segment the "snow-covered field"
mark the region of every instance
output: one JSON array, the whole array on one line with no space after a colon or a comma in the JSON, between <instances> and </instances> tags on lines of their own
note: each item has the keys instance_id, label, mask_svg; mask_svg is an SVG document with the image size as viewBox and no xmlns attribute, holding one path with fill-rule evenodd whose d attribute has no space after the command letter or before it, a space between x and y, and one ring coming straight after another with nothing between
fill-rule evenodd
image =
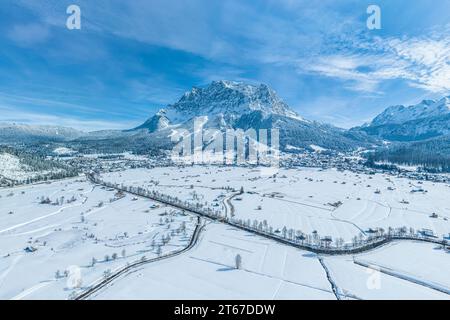
<instances>
[{"instance_id":1,"label":"snow-covered field","mask_svg":"<svg viewBox=\"0 0 450 320\"><path fill-rule=\"evenodd\" d=\"M130 186L138 186L168 194L193 202L206 203L216 209L217 203L222 206L222 201L213 201L231 192L220 188L230 187L236 190L244 189L244 194L231 200L235 210L235 218L261 222L265 220L274 230L286 227L301 231L307 234L317 231L319 235L343 239L349 243L354 236L366 236L369 229L382 228L386 230L405 226L416 230L431 229L440 239L444 235L448 236L450 232L450 203L450 185L430 182L420 182L381 174L369 175L333 170L324 170L305 168L292 170L280 169L275 177L262 175L259 169L207 167L187 167L185 168L157 168L150 170L135 169L124 172L104 174L103 179ZM194 190L198 199L191 199ZM433 213L437 213L437 218L430 217Z\"/></svg>"},{"instance_id":2,"label":"snow-covered field","mask_svg":"<svg viewBox=\"0 0 450 320\"><path fill-rule=\"evenodd\" d=\"M208 222L195 247L177 256L144 265L120 277L90 298L99 299L337 299L449 299L450 279L447 274L450 267L450 252L432 244L407 241L395 242L363 254L344 256L319 256L219 223ZM107 270L115 270L140 259L157 257L162 240L170 236L170 241L161 247L159 254L178 251L187 246L195 227L195 217L170 207L90 183L82 178L0 190L0 299L66 299L85 290L102 278ZM315 230L321 235L351 241L352 237L365 234L369 228L402 227L433 230L439 238L449 235L450 189L446 184L416 181L379 174L371 175L308 168L279 170L274 176L256 168L206 167L197 166L181 168L136 169L102 174L102 179L119 185L141 187L219 210L238 219L265 221L276 230L286 227L310 233ZM237 253L242 256L242 269L234 268ZM244 193L230 199L234 211L227 206L227 200L242 188Z\"/></svg>"},{"instance_id":3,"label":"snow-covered field","mask_svg":"<svg viewBox=\"0 0 450 320\"><path fill-rule=\"evenodd\" d=\"M82 280L81 289L102 277L104 272L124 266L128 262L138 261L143 256L149 258L156 257L162 237L170 236L171 240L165 245L161 246L161 254L181 249L187 244L195 225L190 216L181 215L179 211L165 207L153 208L155 203L145 199L132 197L128 195L120 199L115 196L115 191L109 191L99 186L95 187L86 181L72 179L54 183L0 190L0 299L67 299L77 286L78 277ZM41 197L48 197L54 203L57 199L60 204L39 204ZM186 233L176 231L184 221L186 225ZM27 253L26 247L36 251ZM64 276L65 270L69 271L69 277ZM97 260L92 267L93 259ZM59 271L60 277L55 275Z\"/></svg>"},{"instance_id":4,"label":"snow-covered field","mask_svg":"<svg viewBox=\"0 0 450 320\"><path fill-rule=\"evenodd\" d=\"M337 299L324 268L315 254L278 244L260 237L219 224L214 223L207 226L198 246L188 253L170 260L161 261L140 269L121 278L112 286L104 289L91 298L98 299ZM376 272L369 268L355 264L353 260L373 257L370 253L366 255L331 257L321 257L332 281L336 286L339 299L449 299L449 295L415 282ZM390 260L394 258L398 272L405 270L412 272L410 262L420 260L424 256L428 259L413 267L414 275L423 279L425 283L432 282L444 285L449 282L445 271L450 265L450 254L443 251L436 251L431 245L416 243L396 243L373 252L374 257L380 254ZM238 270L234 268L234 259L237 254L242 255L242 269ZM431 275L436 271L440 275ZM398 250L402 252L397 258Z\"/></svg>"}]
</instances>

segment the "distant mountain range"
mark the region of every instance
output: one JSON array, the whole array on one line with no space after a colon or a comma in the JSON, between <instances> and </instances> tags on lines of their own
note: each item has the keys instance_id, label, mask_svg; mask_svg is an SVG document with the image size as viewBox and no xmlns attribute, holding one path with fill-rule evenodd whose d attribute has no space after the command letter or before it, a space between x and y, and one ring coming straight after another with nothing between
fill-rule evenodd
<instances>
[{"instance_id":1,"label":"distant mountain range","mask_svg":"<svg viewBox=\"0 0 450 320\"><path fill-rule=\"evenodd\" d=\"M390 142L391 143L377 149L373 156L374 160L413 165L423 166L429 170L450 172L450 97L445 97L439 100L425 100L416 105L408 106L393 106L388 108L374 119L370 124L357 128L351 129L365 132L370 135Z\"/></svg>"},{"instance_id":2,"label":"distant mountain range","mask_svg":"<svg viewBox=\"0 0 450 320\"><path fill-rule=\"evenodd\" d=\"M382 139L393 141L419 141L444 136L450 134L450 97L446 97L436 101L432 100L425 100L416 105L408 106L393 106L388 108L374 119L370 124L355 129L363 131L373 136L376 136Z\"/></svg>"},{"instance_id":3,"label":"distant mountain range","mask_svg":"<svg viewBox=\"0 0 450 320\"><path fill-rule=\"evenodd\" d=\"M223 130L230 129L268 129L277 128L280 132L280 148L285 151L295 151L317 147L340 151L354 150L361 147L376 148L383 145L383 140L406 145L414 141L427 141L450 135L450 96L437 101L425 100L414 106L394 106L388 108L366 125L347 130L303 118L289 107L271 88L264 84L256 85L222 80L213 82L207 86L199 88L195 87L190 91L185 93L177 102L161 109L140 125L128 130L118 130L98 131L86 133L74 129L48 126L6 125L0 126L0 143L34 142L41 141L66 142L88 151L107 152L112 149L117 150L142 151L159 148L170 149L172 145L171 136L181 128L193 132L195 118L201 118L205 129L212 128ZM449 139L443 138L438 141L449 141Z\"/></svg>"},{"instance_id":4,"label":"distant mountain range","mask_svg":"<svg viewBox=\"0 0 450 320\"><path fill-rule=\"evenodd\" d=\"M46 125L44 126L37 125L15 124L0 124L0 143L23 142L30 142L46 140L53 141L63 141L74 140L86 134L81 131L72 128Z\"/></svg>"}]
</instances>

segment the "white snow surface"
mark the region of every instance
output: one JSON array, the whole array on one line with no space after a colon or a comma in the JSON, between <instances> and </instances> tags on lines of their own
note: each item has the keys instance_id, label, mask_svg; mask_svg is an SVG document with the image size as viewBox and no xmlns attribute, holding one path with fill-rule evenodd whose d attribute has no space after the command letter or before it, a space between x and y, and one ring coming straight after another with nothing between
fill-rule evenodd
<instances>
[{"instance_id":1,"label":"white snow surface","mask_svg":"<svg viewBox=\"0 0 450 320\"><path fill-rule=\"evenodd\" d=\"M405 226L416 230L431 229L439 238L450 233L450 207L447 202L450 197L450 189L447 184L435 183L426 181L419 185L417 181L380 174L370 175L310 168L294 169L279 169L275 177L262 174L263 168L250 169L207 166L195 166L182 168L172 167L147 170L138 169L105 174L102 179L131 186L138 186L176 196L190 202L198 202L216 208L222 208L219 197L232 194L232 190L224 190L228 187L237 190L243 187L245 193L237 199L231 200L235 210L235 217L239 219L262 222L266 220L274 229L291 228L310 234L315 230L322 236L341 237L346 242L351 242L352 238L361 234L365 236L369 228L396 228ZM428 192L410 192L421 188ZM439 214L437 218L430 218L431 213ZM339 207L332 206L338 202L342 202ZM198 200L193 199L194 192Z\"/></svg>"},{"instance_id":2,"label":"white snow surface","mask_svg":"<svg viewBox=\"0 0 450 320\"><path fill-rule=\"evenodd\" d=\"M421 119L431 117L442 116L450 113L450 95L449 97L445 97L439 100L425 100L418 104L409 106L406 107L402 105L389 107L384 112L379 115L372 121L371 125L373 126L387 124L398 124L413 120Z\"/></svg>"},{"instance_id":3,"label":"white snow surface","mask_svg":"<svg viewBox=\"0 0 450 320\"><path fill-rule=\"evenodd\" d=\"M172 239L168 244L161 247L162 254L178 250L187 244L194 227L190 216L180 215L180 211L164 207L152 208L155 203L145 199L128 196L109 202L115 198L116 193L80 180L72 179L55 183L0 190L0 299L67 299L72 293L88 286L102 277L105 270L114 270L130 262L136 261L145 256L149 258L156 257L156 249L151 246L153 239L157 245L161 243L161 236L171 235ZM56 278L55 274L59 270L61 274L70 269L72 265L80 269L82 285L80 289L72 288L70 278L64 277ZM63 196L68 200L73 196L75 201L61 205L39 204L41 196L47 196L53 201ZM179 234L172 235L171 232L179 227L184 220L187 230L186 236ZM25 252L26 247L32 247L38 250L32 252ZM93 257L98 261L95 265L91 265ZM117 259L112 259L114 253L118 255ZM165 218L173 220L166 223ZM109 262L104 258L109 255ZM166 211L170 215L163 215Z\"/></svg>"},{"instance_id":4,"label":"white snow surface","mask_svg":"<svg viewBox=\"0 0 450 320\"><path fill-rule=\"evenodd\" d=\"M362 254L342 256L319 256L219 223L208 222L195 246L181 255L145 265L119 278L90 298L97 299L409 299L449 299L450 282L447 271L450 266L450 252L433 244L407 241L395 242ZM169 243L161 247L163 254L186 248L196 223L195 215L183 214L179 210L127 194L123 197L114 190L94 185L82 178L77 178L42 184L0 189L0 299L68 299L101 279L106 270L113 271L143 257L152 258L158 256L152 240L158 246L164 236L171 235ZM226 200L242 187L245 193L231 200L235 218L266 221L275 229L286 227L309 233L315 230L322 236L342 237L347 242L371 228L407 227L419 230L424 228L433 230L438 237L449 234L450 190L447 184L417 181L379 174L372 175L309 168L281 169L269 176L262 174L263 168L248 168L203 166L127 170L102 174L106 181L158 191L191 202L198 202L230 215L232 210L225 206ZM72 270L74 265L81 273L81 288L73 288L70 277L55 277L57 271ZM235 258L238 253L242 258L242 269L235 269ZM187 230L185 234L176 232L184 222ZM53 204L40 204L42 197L48 197ZM26 247L37 249L33 252L25 252ZM437 212L438 218L430 218L432 212ZM410 192L421 188L428 192ZM376 267L382 272L373 274ZM111 260L114 253L119 256ZM93 267L92 258L97 260ZM332 206L340 201L342 205Z\"/></svg>"}]
</instances>

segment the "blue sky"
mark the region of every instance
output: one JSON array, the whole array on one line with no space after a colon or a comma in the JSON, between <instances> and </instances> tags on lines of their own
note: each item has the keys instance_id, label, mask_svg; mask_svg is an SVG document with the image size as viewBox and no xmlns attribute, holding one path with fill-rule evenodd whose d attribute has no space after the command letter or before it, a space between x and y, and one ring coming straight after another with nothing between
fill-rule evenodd
<instances>
[{"instance_id":1,"label":"blue sky","mask_svg":"<svg viewBox=\"0 0 450 320\"><path fill-rule=\"evenodd\" d=\"M450 94L450 0L381 1L349 0L344 1L262 0L207 0L128 0L2 0L0 10L0 121L39 124L56 124L88 130L129 128L141 123L159 108L176 100L193 86L203 86L214 80L224 79L269 84L294 109L306 118L346 127L363 124L390 105L419 103L422 99L436 99ZM66 25L66 8L72 3L81 6L82 30L67 30ZM369 30L366 26L367 8L372 3L381 7L382 30Z\"/></svg>"}]
</instances>

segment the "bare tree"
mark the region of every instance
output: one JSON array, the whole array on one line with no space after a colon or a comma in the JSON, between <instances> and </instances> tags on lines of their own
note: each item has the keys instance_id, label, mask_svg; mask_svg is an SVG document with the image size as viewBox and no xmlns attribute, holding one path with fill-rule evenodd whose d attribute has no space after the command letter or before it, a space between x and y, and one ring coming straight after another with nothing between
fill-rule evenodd
<instances>
[{"instance_id":1,"label":"bare tree","mask_svg":"<svg viewBox=\"0 0 450 320\"><path fill-rule=\"evenodd\" d=\"M162 251L161 246L158 246L156 252L157 256L160 257L162 253Z\"/></svg>"},{"instance_id":2,"label":"bare tree","mask_svg":"<svg viewBox=\"0 0 450 320\"><path fill-rule=\"evenodd\" d=\"M106 270L105 270L103 274L105 279L109 278L110 274L111 276L111 271L112 270L108 269Z\"/></svg>"}]
</instances>

